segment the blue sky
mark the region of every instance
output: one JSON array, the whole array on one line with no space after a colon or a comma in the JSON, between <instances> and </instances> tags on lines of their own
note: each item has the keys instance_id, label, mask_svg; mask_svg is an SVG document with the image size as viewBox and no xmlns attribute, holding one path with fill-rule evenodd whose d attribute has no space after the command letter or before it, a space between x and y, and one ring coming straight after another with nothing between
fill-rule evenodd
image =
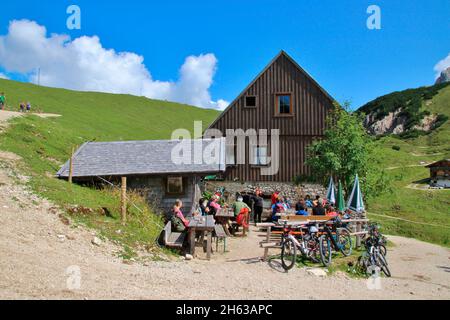
<instances>
[{"instance_id":1,"label":"blue sky","mask_svg":"<svg viewBox=\"0 0 450 320\"><path fill-rule=\"evenodd\" d=\"M103 48L136 53L144 58L144 63L153 80L166 81L165 90L175 85L180 77L180 69L187 57L210 53L216 58L203 60L208 66L217 68L212 85L204 81L198 81L201 88L206 89L214 101L223 100L232 101L263 67L283 48L324 87L338 101L351 100L354 107L358 107L378 96L395 91L434 83L436 73L433 67L450 54L450 0L386 1L377 0L307 1L230 0L224 1L166 1L155 3L148 1L79 1L23 0L19 2L3 2L1 8L0 35L7 35L9 21L24 19L33 21L46 28L48 37L52 33L69 35L72 40L82 36L98 36ZM66 26L66 9L71 3L81 7L81 30L68 30ZM369 30L366 26L368 5L377 4L381 10L381 30ZM13 79L28 80L29 70L18 71L17 62L3 63L0 59L0 71ZM181 84L175 93L166 96L182 101L186 92L185 85ZM71 87L70 81L59 83L49 78L50 85ZM149 94L161 89L152 84L148 90ZM195 97L188 96L188 103L195 103ZM197 60L193 60L191 65L196 65Z\"/></svg>"}]
</instances>

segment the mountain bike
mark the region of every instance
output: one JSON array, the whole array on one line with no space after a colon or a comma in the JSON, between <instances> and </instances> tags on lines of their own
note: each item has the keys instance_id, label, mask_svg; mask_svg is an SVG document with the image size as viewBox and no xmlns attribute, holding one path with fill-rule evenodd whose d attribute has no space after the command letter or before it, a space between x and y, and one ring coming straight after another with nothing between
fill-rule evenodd
<instances>
[{"instance_id":1,"label":"mountain bike","mask_svg":"<svg viewBox=\"0 0 450 320\"><path fill-rule=\"evenodd\" d=\"M309 258L312 262L317 263L321 261L320 248L318 233L318 228L314 225L308 225L303 228L300 228L300 232L294 232L291 226L287 226L287 222L284 222L281 244L281 257L282 267L287 271L294 267L297 257L297 250L299 250L303 257Z\"/></svg>"},{"instance_id":2,"label":"mountain bike","mask_svg":"<svg viewBox=\"0 0 450 320\"><path fill-rule=\"evenodd\" d=\"M344 228L340 218L337 217L331 220L331 228L329 225L330 223L326 223L323 228L324 234L320 236L319 241L320 247L321 259L325 266L329 266L331 264L332 256L332 251L341 252L345 256L350 256L352 252L352 242L351 233L345 226Z\"/></svg>"},{"instance_id":3,"label":"mountain bike","mask_svg":"<svg viewBox=\"0 0 450 320\"><path fill-rule=\"evenodd\" d=\"M364 244L366 251L358 260L358 264L368 273L373 273L378 267L387 277L391 277L391 273L386 258L387 252L386 245L385 247L386 242L385 238L380 234L378 226L375 223L369 226L368 234L369 234L368 238L364 240Z\"/></svg>"}]
</instances>

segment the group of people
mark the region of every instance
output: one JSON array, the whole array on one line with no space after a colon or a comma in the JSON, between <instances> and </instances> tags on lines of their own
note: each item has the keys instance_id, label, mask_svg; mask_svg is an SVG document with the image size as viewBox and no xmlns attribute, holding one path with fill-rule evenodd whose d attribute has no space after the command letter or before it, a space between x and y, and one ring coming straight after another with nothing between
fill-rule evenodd
<instances>
[{"instance_id":1,"label":"group of people","mask_svg":"<svg viewBox=\"0 0 450 320\"><path fill-rule=\"evenodd\" d=\"M326 199L322 199L318 194L313 200L309 194L300 199L293 205L289 198L282 196L280 192L274 192L271 197L271 215L267 221L276 222L281 217L282 213L295 210L295 215L308 216L323 216L336 217L340 213L334 208L333 203L329 203ZM262 216L264 203L263 192L258 189L254 194L240 193L236 195L236 200L231 207L235 215L230 219L245 228L248 228L249 216L253 210L254 224L262 222ZM220 202L221 196L215 193L210 199L203 198L199 200L198 209L194 214L204 216L211 215L215 216L220 210L229 208L227 204L221 206ZM172 224L173 231L182 232L188 227L189 221L182 212L182 200L176 200L173 207L169 218Z\"/></svg>"},{"instance_id":2,"label":"group of people","mask_svg":"<svg viewBox=\"0 0 450 320\"><path fill-rule=\"evenodd\" d=\"M307 195L303 198L299 199L295 206L295 211L296 215L306 216L310 215L317 216L324 216L335 217L339 214L332 204L318 195L312 200L310 195ZM288 199L283 197L279 192L275 192L272 196L272 208L271 206L272 213L271 220L276 222L280 218L280 214L289 210L292 209L292 205Z\"/></svg>"},{"instance_id":3,"label":"group of people","mask_svg":"<svg viewBox=\"0 0 450 320\"><path fill-rule=\"evenodd\" d=\"M172 227L173 231L180 232L185 231L189 224L189 220L185 216L182 211L183 203L179 199L175 201L167 219L172 222ZM198 210L192 214L195 216L201 215L200 216L214 215L222 209L222 207L219 202L221 197L217 194L215 194L208 200L202 197L199 201L198 206Z\"/></svg>"},{"instance_id":4,"label":"group of people","mask_svg":"<svg viewBox=\"0 0 450 320\"><path fill-rule=\"evenodd\" d=\"M22 112L30 112L31 110L31 104L28 100L28 102L20 102L19 107L19 111ZM4 92L1 92L0 95L0 110L5 110L6 104L6 97Z\"/></svg>"},{"instance_id":5,"label":"group of people","mask_svg":"<svg viewBox=\"0 0 450 320\"><path fill-rule=\"evenodd\" d=\"M21 102L19 105L19 111L22 112L30 112L31 110L31 103L29 102Z\"/></svg>"}]
</instances>

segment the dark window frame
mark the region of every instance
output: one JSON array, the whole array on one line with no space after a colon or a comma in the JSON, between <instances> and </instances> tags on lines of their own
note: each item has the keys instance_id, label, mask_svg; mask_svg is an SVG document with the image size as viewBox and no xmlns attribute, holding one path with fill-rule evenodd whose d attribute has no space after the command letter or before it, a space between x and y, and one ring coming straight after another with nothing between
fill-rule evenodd
<instances>
[{"instance_id":1,"label":"dark window frame","mask_svg":"<svg viewBox=\"0 0 450 320\"><path fill-rule=\"evenodd\" d=\"M280 92L275 94L275 116L278 117L292 117L294 116L293 109L293 94L290 92ZM290 108L290 112L288 113L280 113L279 98L279 97L283 96L289 96Z\"/></svg>"},{"instance_id":2,"label":"dark window frame","mask_svg":"<svg viewBox=\"0 0 450 320\"><path fill-rule=\"evenodd\" d=\"M253 109L257 108L258 104L258 99L257 95L246 95L244 98L244 108L249 109ZM247 103L247 98L254 98L255 100L255 105L253 106L248 106Z\"/></svg>"},{"instance_id":3,"label":"dark window frame","mask_svg":"<svg viewBox=\"0 0 450 320\"><path fill-rule=\"evenodd\" d=\"M180 196L185 194L185 181L184 177L180 176L169 176L166 178L165 191L166 195L176 196L176 195ZM169 180L172 179L180 179L181 181L181 192L171 192L169 189Z\"/></svg>"}]
</instances>

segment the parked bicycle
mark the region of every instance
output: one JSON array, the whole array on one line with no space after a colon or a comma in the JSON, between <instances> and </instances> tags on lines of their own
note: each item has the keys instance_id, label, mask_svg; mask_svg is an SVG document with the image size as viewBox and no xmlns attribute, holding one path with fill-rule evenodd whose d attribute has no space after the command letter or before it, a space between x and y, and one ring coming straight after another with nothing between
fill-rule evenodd
<instances>
[{"instance_id":1,"label":"parked bicycle","mask_svg":"<svg viewBox=\"0 0 450 320\"><path fill-rule=\"evenodd\" d=\"M325 224L323 228L324 234L320 236L319 240L320 248L321 260L325 266L329 266L331 263L333 250L337 252L341 252L345 256L350 256L352 252L352 242L351 233L343 223L339 217L336 217L329 222Z\"/></svg>"},{"instance_id":2,"label":"parked bicycle","mask_svg":"<svg viewBox=\"0 0 450 320\"><path fill-rule=\"evenodd\" d=\"M283 268L287 271L293 268L297 259L297 251L299 250L302 255L316 264L321 261L319 238L319 231L316 225L311 224L300 228L298 232L295 232L294 229L285 222L283 228L281 243L282 250L281 251L281 260Z\"/></svg>"},{"instance_id":3,"label":"parked bicycle","mask_svg":"<svg viewBox=\"0 0 450 320\"><path fill-rule=\"evenodd\" d=\"M391 277L391 273L386 258L387 253L386 244L386 240L384 236L383 237L379 231L379 228L377 224L371 224L368 228L368 237L364 240L364 244L366 251L358 260L359 265L366 273L371 274L379 268L387 277Z\"/></svg>"}]
</instances>

